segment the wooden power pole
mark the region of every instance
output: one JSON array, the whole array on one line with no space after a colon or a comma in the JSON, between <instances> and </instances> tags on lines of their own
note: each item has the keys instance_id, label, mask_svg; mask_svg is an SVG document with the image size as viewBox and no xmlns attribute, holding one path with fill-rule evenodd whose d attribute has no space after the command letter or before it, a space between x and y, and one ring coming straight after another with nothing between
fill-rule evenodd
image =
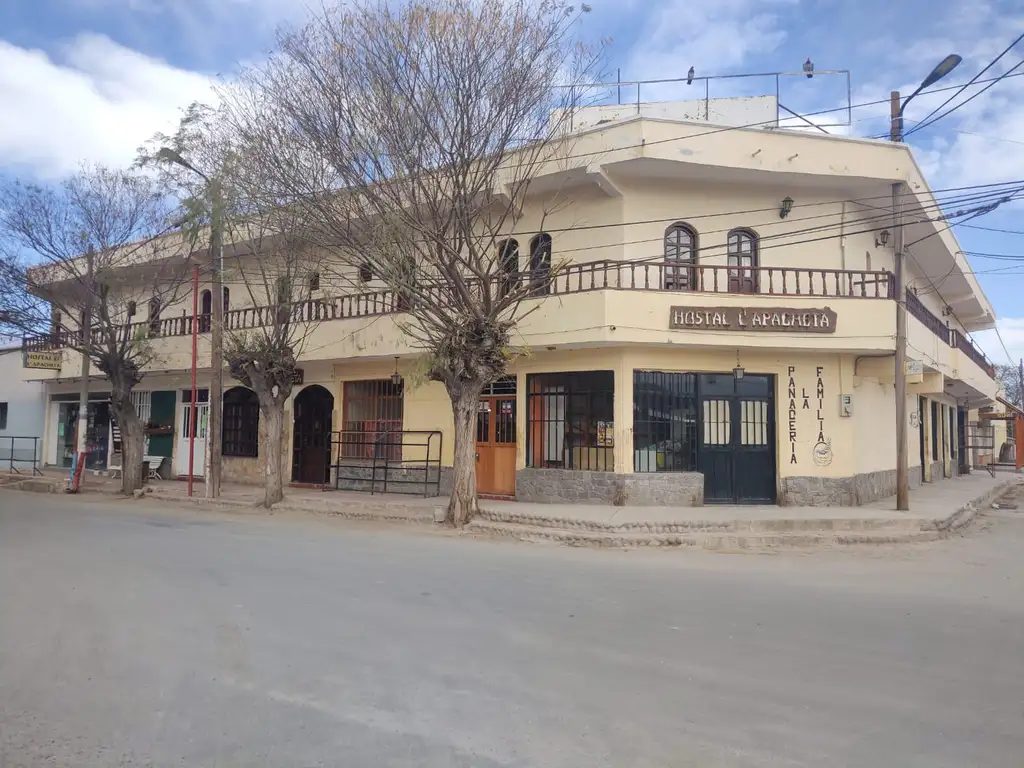
<instances>
[{"instance_id":1,"label":"wooden power pole","mask_svg":"<svg viewBox=\"0 0 1024 768\"><path fill-rule=\"evenodd\" d=\"M223 262L223 251L222 206L220 180L215 178L211 180L211 248L212 298L211 349L211 374L209 396L209 422L207 436L207 459L209 466L207 496L215 498L220 496L221 484L223 376L223 343L224 297L222 272Z\"/></svg>"}]
</instances>

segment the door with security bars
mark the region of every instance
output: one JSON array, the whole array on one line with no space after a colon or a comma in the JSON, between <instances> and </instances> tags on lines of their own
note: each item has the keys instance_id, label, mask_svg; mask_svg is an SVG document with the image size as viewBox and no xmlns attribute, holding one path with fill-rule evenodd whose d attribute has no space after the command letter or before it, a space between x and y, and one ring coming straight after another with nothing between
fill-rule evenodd
<instances>
[{"instance_id":1,"label":"door with security bars","mask_svg":"<svg viewBox=\"0 0 1024 768\"><path fill-rule=\"evenodd\" d=\"M701 374L698 387L700 427L698 431L697 468L704 476L705 491L704 498L706 504L774 504L776 499L774 376L747 375L738 380L732 374Z\"/></svg>"}]
</instances>

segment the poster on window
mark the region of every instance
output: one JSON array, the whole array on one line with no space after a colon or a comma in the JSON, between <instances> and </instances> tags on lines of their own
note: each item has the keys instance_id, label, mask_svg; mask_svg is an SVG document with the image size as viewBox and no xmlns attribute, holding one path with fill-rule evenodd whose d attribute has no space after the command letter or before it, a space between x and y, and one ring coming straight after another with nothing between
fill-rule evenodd
<instances>
[{"instance_id":1,"label":"poster on window","mask_svg":"<svg viewBox=\"0 0 1024 768\"><path fill-rule=\"evenodd\" d=\"M613 426L613 422L609 421L597 421L597 443L598 447L613 447L614 443Z\"/></svg>"}]
</instances>

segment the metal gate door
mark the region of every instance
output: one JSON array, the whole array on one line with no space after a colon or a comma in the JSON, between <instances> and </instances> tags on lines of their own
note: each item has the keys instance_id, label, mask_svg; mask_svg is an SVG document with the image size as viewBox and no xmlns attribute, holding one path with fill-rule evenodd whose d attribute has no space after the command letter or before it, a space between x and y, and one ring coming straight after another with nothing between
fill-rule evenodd
<instances>
[{"instance_id":1,"label":"metal gate door","mask_svg":"<svg viewBox=\"0 0 1024 768\"><path fill-rule=\"evenodd\" d=\"M699 416L701 423L697 462L699 471L704 474L706 504L772 504L776 503L775 457L775 421L773 376L751 376L735 379L729 374L701 375Z\"/></svg>"}]
</instances>

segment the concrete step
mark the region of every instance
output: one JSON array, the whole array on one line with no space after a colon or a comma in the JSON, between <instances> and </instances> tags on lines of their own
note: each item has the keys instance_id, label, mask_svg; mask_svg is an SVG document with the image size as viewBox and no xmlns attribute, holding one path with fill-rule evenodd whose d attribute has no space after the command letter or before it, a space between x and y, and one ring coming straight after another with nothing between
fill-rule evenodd
<instances>
[{"instance_id":1,"label":"concrete step","mask_svg":"<svg viewBox=\"0 0 1024 768\"><path fill-rule=\"evenodd\" d=\"M510 510L488 508L485 501L477 518L491 522L576 531L586 531L599 533L636 534L744 533L859 532L920 533L924 521L920 518L879 517L875 518L784 518L735 520L715 519L709 515L706 519L618 523L526 514Z\"/></svg>"},{"instance_id":2,"label":"concrete step","mask_svg":"<svg viewBox=\"0 0 1024 768\"><path fill-rule=\"evenodd\" d=\"M286 500L273 506L273 512L281 513L290 512L315 513L352 519L381 520L422 524L433 524L434 505L409 504L398 501L375 501L368 495L365 501L361 499L358 504L351 501L332 500L328 497L321 499ZM266 512L256 501L236 499L222 497L212 501L201 495L190 497L177 493L168 493L157 490L145 496L154 500L201 506L212 508Z\"/></svg>"},{"instance_id":3,"label":"concrete step","mask_svg":"<svg viewBox=\"0 0 1024 768\"><path fill-rule=\"evenodd\" d=\"M623 548L656 547L689 547L726 552L772 551L782 549L816 549L835 546L921 543L940 539L945 535L937 531L819 531L762 533L752 532L722 532L692 531L684 533L618 533L560 529L550 527L498 522L477 518L467 526L467 530L487 535L534 542L552 542L572 546Z\"/></svg>"}]
</instances>

